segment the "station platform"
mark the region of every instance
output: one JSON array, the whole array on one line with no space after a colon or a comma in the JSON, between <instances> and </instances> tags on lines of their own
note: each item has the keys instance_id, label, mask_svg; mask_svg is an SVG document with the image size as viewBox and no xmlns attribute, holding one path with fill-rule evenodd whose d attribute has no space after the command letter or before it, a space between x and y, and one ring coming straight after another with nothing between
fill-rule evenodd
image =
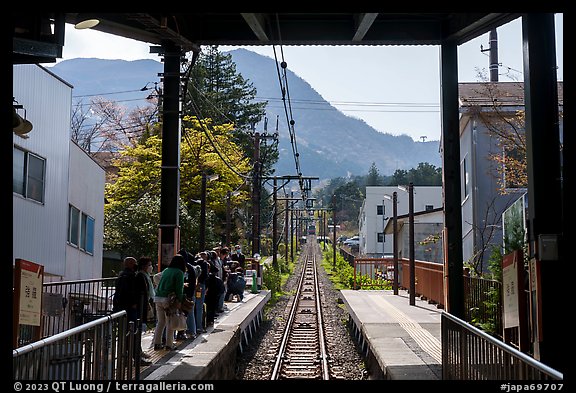
<instances>
[{"instance_id":1,"label":"station platform","mask_svg":"<svg viewBox=\"0 0 576 393\"><path fill-rule=\"evenodd\" d=\"M414 306L410 306L408 291L399 290L399 295L394 295L392 290L341 290L341 298L349 314L349 320L354 336L367 359L367 365L375 379L402 380L442 380L441 357L441 316L442 310L424 300L417 298Z\"/></svg>"},{"instance_id":2,"label":"station platform","mask_svg":"<svg viewBox=\"0 0 576 393\"><path fill-rule=\"evenodd\" d=\"M261 290L257 293L245 292L243 302L225 302L225 311L218 316L213 326L209 327L206 332L193 339L177 341L177 348L171 351L163 350L153 350L153 329L142 334L142 349L150 356L151 366L141 366L140 380L201 380L234 379L234 373L235 359L238 349L242 349L249 341L262 321L263 310L271 295L270 291Z\"/></svg>"}]
</instances>

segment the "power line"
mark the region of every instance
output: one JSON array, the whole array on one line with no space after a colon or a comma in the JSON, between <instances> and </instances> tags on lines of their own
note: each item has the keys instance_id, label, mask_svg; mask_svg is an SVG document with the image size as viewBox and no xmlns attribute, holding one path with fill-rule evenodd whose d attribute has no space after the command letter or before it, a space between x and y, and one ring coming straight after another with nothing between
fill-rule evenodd
<instances>
[{"instance_id":1,"label":"power line","mask_svg":"<svg viewBox=\"0 0 576 393\"><path fill-rule=\"evenodd\" d=\"M302 171L300 165L295 131L294 126L295 122L293 116L288 85L288 80L286 70L287 64L284 57L281 34L279 19L278 14L276 14L276 24L280 46L282 61L280 65L282 69L282 76L278 64L278 60L276 50L276 46L273 46L276 68L282 96L282 100L284 104L284 110L288 127L297 174L300 178L299 184L302 196L305 200L307 193L304 187L302 176Z\"/></svg>"}]
</instances>

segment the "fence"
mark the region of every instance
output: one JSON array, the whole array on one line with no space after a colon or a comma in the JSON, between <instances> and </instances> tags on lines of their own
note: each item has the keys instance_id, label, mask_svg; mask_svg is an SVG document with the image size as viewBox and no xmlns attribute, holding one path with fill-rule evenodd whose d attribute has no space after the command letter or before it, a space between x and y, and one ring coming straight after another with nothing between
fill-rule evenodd
<instances>
[{"instance_id":1,"label":"fence","mask_svg":"<svg viewBox=\"0 0 576 393\"><path fill-rule=\"evenodd\" d=\"M428 300L429 303L436 304L440 308L444 308L444 288L443 265L438 263L419 261L415 261L415 283L416 295ZM406 288L410 288L410 260L403 258L399 260L399 287Z\"/></svg>"},{"instance_id":2,"label":"fence","mask_svg":"<svg viewBox=\"0 0 576 393\"><path fill-rule=\"evenodd\" d=\"M373 289L389 287L390 284L393 279L393 259L389 258L356 258L354 261L354 289Z\"/></svg>"},{"instance_id":3,"label":"fence","mask_svg":"<svg viewBox=\"0 0 576 393\"><path fill-rule=\"evenodd\" d=\"M442 339L442 365L443 379L448 380L563 380L563 375L557 371L539 362L525 354L509 346L471 325L447 313L442 313L441 321Z\"/></svg>"},{"instance_id":4,"label":"fence","mask_svg":"<svg viewBox=\"0 0 576 393\"><path fill-rule=\"evenodd\" d=\"M503 326L502 322L501 289L502 284L498 281L485 279L477 277L464 276L464 317L467 322L472 322L476 325L482 325L486 326L490 325L490 329L495 336L502 337Z\"/></svg>"},{"instance_id":5,"label":"fence","mask_svg":"<svg viewBox=\"0 0 576 393\"><path fill-rule=\"evenodd\" d=\"M134 352L133 347L140 344L140 331L136 329L133 322L128 325L125 310L101 318L13 350L13 380L91 380L130 379L139 378L139 361L133 363L130 354Z\"/></svg>"},{"instance_id":6,"label":"fence","mask_svg":"<svg viewBox=\"0 0 576 393\"><path fill-rule=\"evenodd\" d=\"M351 265L349 266L354 266L355 261L355 257L354 254L350 253L342 248L339 247L338 249L340 254L347 263Z\"/></svg>"},{"instance_id":7,"label":"fence","mask_svg":"<svg viewBox=\"0 0 576 393\"><path fill-rule=\"evenodd\" d=\"M471 277L464 275L464 286L465 320L476 325L484 325L491 324L490 332L501 338L502 326L502 314L501 291L501 283L494 280L490 280L477 277ZM354 263L354 289L370 289L383 288L393 280L393 258L355 258ZM443 264L421 261L415 261L415 273L416 295L426 299L429 303L436 304L438 308L444 308L444 287ZM399 288L409 289L409 259L399 259ZM382 272L386 273L383 277Z\"/></svg>"},{"instance_id":8,"label":"fence","mask_svg":"<svg viewBox=\"0 0 576 393\"><path fill-rule=\"evenodd\" d=\"M112 299L115 289L115 277L110 278L90 279L85 280L43 283L43 305L41 338L48 337L83 324L112 313ZM38 328L21 324L19 328L19 347L30 343L33 336L32 329Z\"/></svg>"}]
</instances>

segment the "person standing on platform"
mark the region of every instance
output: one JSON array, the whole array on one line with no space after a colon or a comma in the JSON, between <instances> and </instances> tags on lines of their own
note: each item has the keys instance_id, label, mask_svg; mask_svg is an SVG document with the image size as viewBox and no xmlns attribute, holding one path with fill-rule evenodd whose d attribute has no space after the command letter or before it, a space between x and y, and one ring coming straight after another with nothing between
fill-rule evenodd
<instances>
[{"instance_id":1,"label":"person standing on platform","mask_svg":"<svg viewBox=\"0 0 576 393\"><path fill-rule=\"evenodd\" d=\"M197 278L197 282L195 296L195 303L196 329L196 335L206 331L204 324L204 305L206 290L206 282L209 270L208 255L206 251L199 252L199 257L195 260L194 264L200 267L200 274Z\"/></svg>"},{"instance_id":2,"label":"person standing on platform","mask_svg":"<svg viewBox=\"0 0 576 393\"><path fill-rule=\"evenodd\" d=\"M186 267L184 257L178 254L173 256L170 265L162 271L162 275L156 291L155 303L156 305L157 323L154 334L154 350L162 349L161 341L164 328L166 327L166 340L165 349L172 350L176 348L174 340L175 329L174 329L172 316L174 312L170 304L170 295L175 294L178 301L183 302L184 298L184 275Z\"/></svg>"},{"instance_id":3,"label":"person standing on platform","mask_svg":"<svg viewBox=\"0 0 576 393\"><path fill-rule=\"evenodd\" d=\"M210 272L206 281L206 295L205 299L206 307L206 323L207 327L212 326L215 318L220 297L225 293L223 281L218 277L217 272L217 267L211 264L210 268Z\"/></svg>"},{"instance_id":4,"label":"person standing on platform","mask_svg":"<svg viewBox=\"0 0 576 393\"><path fill-rule=\"evenodd\" d=\"M141 303L141 295L137 288L136 272L137 260L133 257L126 257L123 261L124 268L116 280L116 286L113 301L113 312L126 311L127 318L128 322L132 322L136 325L141 316L139 310L139 306ZM132 356L133 360L140 359L140 365L147 365L151 363L139 356L142 351L139 345L137 349L135 346ZM140 326L134 326L137 330L137 334L140 335ZM137 341L138 345L140 340Z\"/></svg>"},{"instance_id":5,"label":"person standing on platform","mask_svg":"<svg viewBox=\"0 0 576 393\"><path fill-rule=\"evenodd\" d=\"M143 332L147 330L147 323L154 320L154 315L153 307L154 303L155 291L150 275L153 267L151 258L143 256L138 259L137 266L137 271L135 276L136 284L136 291L139 295L139 305L138 305L140 320ZM151 357L146 352L142 351L140 357L147 358Z\"/></svg>"},{"instance_id":6,"label":"person standing on platform","mask_svg":"<svg viewBox=\"0 0 576 393\"><path fill-rule=\"evenodd\" d=\"M235 251L232 253L231 258L232 261L237 261L239 265L243 269L245 269L245 256L242 252L241 246L240 245L236 245L235 247Z\"/></svg>"}]
</instances>

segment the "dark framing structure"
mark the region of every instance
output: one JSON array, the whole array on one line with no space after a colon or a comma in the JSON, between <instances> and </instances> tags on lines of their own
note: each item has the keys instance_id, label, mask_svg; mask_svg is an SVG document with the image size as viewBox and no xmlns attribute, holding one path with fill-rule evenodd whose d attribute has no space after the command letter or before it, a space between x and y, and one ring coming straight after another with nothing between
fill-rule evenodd
<instances>
[{"instance_id":1,"label":"dark framing structure","mask_svg":"<svg viewBox=\"0 0 576 393\"><path fill-rule=\"evenodd\" d=\"M161 210L162 246L175 245L178 223L179 157L180 129L180 55L190 51L198 51L202 45L439 45L441 49L441 104L446 253L445 270L447 277L447 311L457 317L463 317L462 243L459 160L459 124L457 46L515 19L522 18L526 122L528 152L529 238L531 267L536 272L537 306L532 322L535 330L534 354L537 359L562 372L567 371L561 355L566 340L562 291L565 287L562 282L566 268L566 254L563 247L565 186L562 177L562 156L566 158L564 142L561 152L559 138L554 23L554 13L441 13L437 12L411 13L387 12L381 13L214 13L98 13L89 15L101 21L94 29L158 45L164 55L164 103L162 181L162 205ZM64 24L76 22L87 16L76 13L12 13L13 35L13 64L53 62L61 56L64 43Z\"/></svg>"}]
</instances>

